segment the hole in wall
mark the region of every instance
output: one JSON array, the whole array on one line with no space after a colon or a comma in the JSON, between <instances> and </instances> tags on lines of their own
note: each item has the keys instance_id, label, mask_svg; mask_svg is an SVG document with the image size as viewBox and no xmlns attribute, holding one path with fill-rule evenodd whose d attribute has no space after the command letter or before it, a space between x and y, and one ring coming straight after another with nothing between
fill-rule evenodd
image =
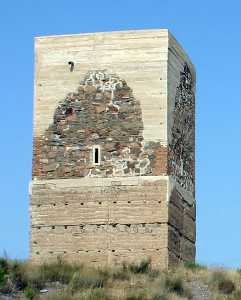
<instances>
[{"instance_id":1,"label":"hole in wall","mask_svg":"<svg viewBox=\"0 0 241 300\"><path fill-rule=\"evenodd\" d=\"M82 205L84 205L83 201L81 204Z\"/></svg>"},{"instance_id":2,"label":"hole in wall","mask_svg":"<svg viewBox=\"0 0 241 300\"><path fill-rule=\"evenodd\" d=\"M101 205L103 203L101 202L97 202Z\"/></svg>"},{"instance_id":3,"label":"hole in wall","mask_svg":"<svg viewBox=\"0 0 241 300\"><path fill-rule=\"evenodd\" d=\"M100 147L98 146L94 146L92 152L93 150L93 164L95 165L99 165L100 163Z\"/></svg>"},{"instance_id":4,"label":"hole in wall","mask_svg":"<svg viewBox=\"0 0 241 300\"><path fill-rule=\"evenodd\" d=\"M131 201L128 201L128 203L131 203Z\"/></svg>"},{"instance_id":5,"label":"hole in wall","mask_svg":"<svg viewBox=\"0 0 241 300\"><path fill-rule=\"evenodd\" d=\"M63 227L66 229L69 227L66 225Z\"/></svg>"},{"instance_id":6,"label":"hole in wall","mask_svg":"<svg viewBox=\"0 0 241 300\"><path fill-rule=\"evenodd\" d=\"M74 62L73 61L69 61L68 63L70 72L73 72L74 68Z\"/></svg>"},{"instance_id":7,"label":"hole in wall","mask_svg":"<svg viewBox=\"0 0 241 300\"><path fill-rule=\"evenodd\" d=\"M52 226L52 229L55 229L55 226Z\"/></svg>"}]
</instances>

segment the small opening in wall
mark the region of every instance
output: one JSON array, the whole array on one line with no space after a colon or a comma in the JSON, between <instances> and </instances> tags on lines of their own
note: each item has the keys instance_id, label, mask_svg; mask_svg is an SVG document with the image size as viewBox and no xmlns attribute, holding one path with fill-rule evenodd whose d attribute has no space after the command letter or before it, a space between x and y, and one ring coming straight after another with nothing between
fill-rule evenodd
<instances>
[{"instance_id":1,"label":"small opening in wall","mask_svg":"<svg viewBox=\"0 0 241 300\"><path fill-rule=\"evenodd\" d=\"M81 205L84 205L83 201L82 203L81 201Z\"/></svg>"},{"instance_id":2,"label":"small opening in wall","mask_svg":"<svg viewBox=\"0 0 241 300\"><path fill-rule=\"evenodd\" d=\"M128 203L131 203L131 201L128 201Z\"/></svg>"},{"instance_id":3,"label":"small opening in wall","mask_svg":"<svg viewBox=\"0 0 241 300\"><path fill-rule=\"evenodd\" d=\"M36 228L39 230L42 228L39 226Z\"/></svg>"},{"instance_id":4,"label":"small opening in wall","mask_svg":"<svg viewBox=\"0 0 241 300\"><path fill-rule=\"evenodd\" d=\"M112 248L112 252L115 252L114 248L113 250Z\"/></svg>"},{"instance_id":5,"label":"small opening in wall","mask_svg":"<svg viewBox=\"0 0 241 300\"><path fill-rule=\"evenodd\" d=\"M41 253L37 252L36 251L36 255L39 255Z\"/></svg>"},{"instance_id":6,"label":"small opening in wall","mask_svg":"<svg viewBox=\"0 0 241 300\"><path fill-rule=\"evenodd\" d=\"M56 206L56 204L54 203L51 205Z\"/></svg>"},{"instance_id":7,"label":"small opening in wall","mask_svg":"<svg viewBox=\"0 0 241 300\"><path fill-rule=\"evenodd\" d=\"M67 202L65 202L65 206L66 206L70 203Z\"/></svg>"},{"instance_id":8,"label":"small opening in wall","mask_svg":"<svg viewBox=\"0 0 241 300\"><path fill-rule=\"evenodd\" d=\"M74 62L73 61L69 61L68 64L70 68L70 72L73 72L74 68Z\"/></svg>"},{"instance_id":9,"label":"small opening in wall","mask_svg":"<svg viewBox=\"0 0 241 300\"><path fill-rule=\"evenodd\" d=\"M158 203L161 203L161 201L158 201Z\"/></svg>"},{"instance_id":10,"label":"small opening in wall","mask_svg":"<svg viewBox=\"0 0 241 300\"><path fill-rule=\"evenodd\" d=\"M93 163L96 165L100 164L100 148L98 147L94 147L93 150Z\"/></svg>"},{"instance_id":11,"label":"small opening in wall","mask_svg":"<svg viewBox=\"0 0 241 300\"><path fill-rule=\"evenodd\" d=\"M97 202L101 205L103 203L101 202Z\"/></svg>"},{"instance_id":12,"label":"small opening in wall","mask_svg":"<svg viewBox=\"0 0 241 300\"><path fill-rule=\"evenodd\" d=\"M52 229L55 229L55 226L52 226Z\"/></svg>"},{"instance_id":13,"label":"small opening in wall","mask_svg":"<svg viewBox=\"0 0 241 300\"><path fill-rule=\"evenodd\" d=\"M41 204L38 204L37 207L41 207Z\"/></svg>"},{"instance_id":14,"label":"small opening in wall","mask_svg":"<svg viewBox=\"0 0 241 300\"><path fill-rule=\"evenodd\" d=\"M66 229L69 227L66 225L63 227Z\"/></svg>"},{"instance_id":15,"label":"small opening in wall","mask_svg":"<svg viewBox=\"0 0 241 300\"><path fill-rule=\"evenodd\" d=\"M113 200L113 204L116 204L118 202L114 201Z\"/></svg>"}]
</instances>

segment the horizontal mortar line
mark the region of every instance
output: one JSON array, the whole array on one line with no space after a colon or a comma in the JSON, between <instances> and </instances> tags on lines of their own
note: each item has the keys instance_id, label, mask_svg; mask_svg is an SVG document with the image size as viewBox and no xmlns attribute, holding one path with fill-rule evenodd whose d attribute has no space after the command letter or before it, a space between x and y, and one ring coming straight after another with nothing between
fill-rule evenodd
<instances>
[{"instance_id":1,"label":"horizontal mortar line","mask_svg":"<svg viewBox=\"0 0 241 300\"><path fill-rule=\"evenodd\" d=\"M59 225L61 224L44 225L45 224L34 225L30 226L33 228L42 227L50 227L54 226L61 227L67 226L71 227L88 226L95 226L112 225L110 226L117 225L124 225L128 226L133 225L152 225L156 224L160 225L169 224L166 222L162 222L144 223L121 223L112 222L108 223L82 223L74 225L72 224L67 224Z\"/></svg>"},{"instance_id":2,"label":"horizontal mortar line","mask_svg":"<svg viewBox=\"0 0 241 300\"><path fill-rule=\"evenodd\" d=\"M54 254L55 253L63 253L67 254L83 252L106 252L110 251L115 250L115 252L121 252L123 251L134 252L151 251L155 251L168 249L167 247L163 246L162 247L148 248L137 249L133 248L125 248L119 249L121 248L115 249L114 248L114 247L105 248L97 249L78 249L70 251L66 250L44 250L39 252L46 253L50 253L50 252ZM39 250L37 247L36 250ZM176 253L175 255L177 256Z\"/></svg>"},{"instance_id":3,"label":"horizontal mortar line","mask_svg":"<svg viewBox=\"0 0 241 300\"><path fill-rule=\"evenodd\" d=\"M193 241L188 237L184 234L180 232L180 230L175 226L169 222L167 222L167 226L168 224L172 229L173 227L174 231L179 232L177 233L181 236L179 237L184 237L186 239L194 245L195 245L195 242Z\"/></svg>"}]
</instances>

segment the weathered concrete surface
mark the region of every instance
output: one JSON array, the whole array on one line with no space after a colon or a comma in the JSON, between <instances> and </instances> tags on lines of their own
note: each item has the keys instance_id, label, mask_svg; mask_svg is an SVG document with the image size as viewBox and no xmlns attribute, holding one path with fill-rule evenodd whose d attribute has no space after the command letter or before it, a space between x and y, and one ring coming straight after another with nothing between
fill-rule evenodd
<instances>
[{"instance_id":1,"label":"weathered concrete surface","mask_svg":"<svg viewBox=\"0 0 241 300\"><path fill-rule=\"evenodd\" d=\"M36 38L35 106L34 113L33 176L31 186L31 259L36 262L55 259L59 254L68 260L93 263L99 265L139 260L149 256L156 267L165 268L181 260L194 260L195 256L195 143L194 138L195 126L194 122L195 110L195 72L192 64L180 46L167 30L142 30L134 31L85 34Z\"/></svg>"}]
</instances>

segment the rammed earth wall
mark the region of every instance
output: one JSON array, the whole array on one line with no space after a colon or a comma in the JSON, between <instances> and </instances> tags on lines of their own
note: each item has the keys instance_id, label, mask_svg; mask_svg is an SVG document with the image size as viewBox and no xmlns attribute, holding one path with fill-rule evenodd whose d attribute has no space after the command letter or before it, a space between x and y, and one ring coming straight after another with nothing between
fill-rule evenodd
<instances>
[{"instance_id":1,"label":"rammed earth wall","mask_svg":"<svg viewBox=\"0 0 241 300\"><path fill-rule=\"evenodd\" d=\"M46 260L53 260L60 256L68 260L102 265L136 261L149 256L156 267L165 268L180 261L195 260L195 203L194 140L195 72L189 59L167 30L135 31L85 34L36 38L36 57L33 161L33 179L31 183L31 260L35 262Z\"/></svg>"}]
</instances>

